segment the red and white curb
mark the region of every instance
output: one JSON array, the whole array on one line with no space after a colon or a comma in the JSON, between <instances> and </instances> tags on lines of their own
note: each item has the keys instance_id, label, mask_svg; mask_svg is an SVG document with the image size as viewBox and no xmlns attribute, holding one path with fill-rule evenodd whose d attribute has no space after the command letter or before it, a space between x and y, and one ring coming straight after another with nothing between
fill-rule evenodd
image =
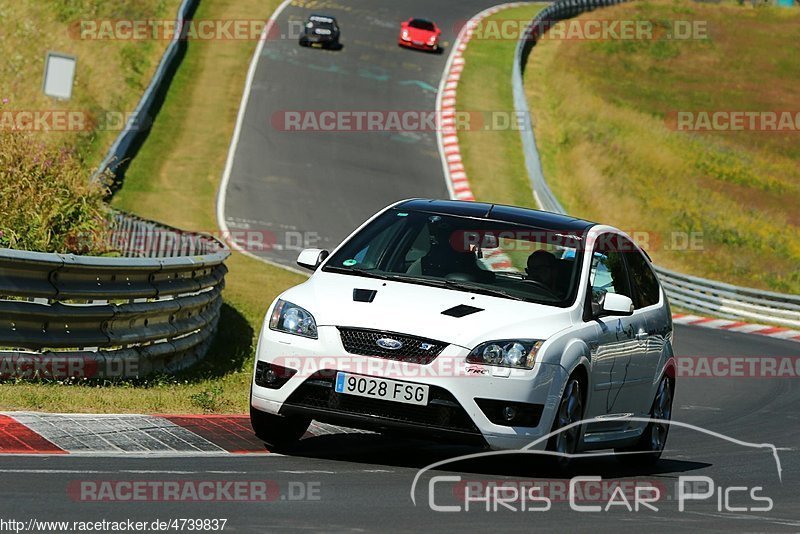
<instances>
[{"instance_id":1,"label":"red and white curb","mask_svg":"<svg viewBox=\"0 0 800 534\"><path fill-rule=\"evenodd\" d=\"M525 2L513 2L499 5L486 9L473 17L463 26L455 40L450 54L447 61L437 94L436 103L436 114L440 119L440 125L437 131L438 143L448 188L451 198L461 200L475 200L464 168L460 151L456 121L456 105L458 85L465 66L464 52L476 28L482 20L503 10L529 4Z\"/></svg>"},{"instance_id":2,"label":"red and white curb","mask_svg":"<svg viewBox=\"0 0 800 534\"><path fill-rule=\"evenodd\" d=\"M444 70L436 100L436 114L440 119L440 126L437 130L437 138L450 197L454 199L475 201L462 160L456 123L456 105L458 84L465 65L464 53L476 27L486 18L506 9L526 5L526 2L514 2L491 7L472 17L462 28L454 42ZM486 254L482 261L496 269L512 267L512 262L500 249L494 249Z\"/></svg>"},{"instance_id":3,"label":"red and white curb","mask_svg":"<svg viewBox=\"0 0 800 534\"><path fill-rule=\"evenodd\" d=\"M18 454L137 455L189 456L196 455L269 454L263 442L253 435L248 415L151 415L129 414L65 414L26 412L7 412L0 414L0 455ZM330 434L362 432L314 422L305 437L311 437Z\"/></svg>"},{"instance_id":4,"label":"red and white curb","mask_svg":"<svg viewBox=\"0 0 800 534\"><path fill-rule=\"evenodd\" d=\"M749 323L725 319L718 319L686 314L673 314L673 323L677 324L697 326L707 328L741 333L754 334L780 339L800 342L800 331L782 327L776 327L765 325Z\"/></svg>"}]
</instances>

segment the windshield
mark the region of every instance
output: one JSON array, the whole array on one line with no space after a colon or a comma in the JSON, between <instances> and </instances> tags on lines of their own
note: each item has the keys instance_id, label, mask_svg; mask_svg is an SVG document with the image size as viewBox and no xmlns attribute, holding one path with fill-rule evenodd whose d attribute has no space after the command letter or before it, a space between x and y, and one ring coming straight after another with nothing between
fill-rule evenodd
<instances>
[{"instance_id":1,"label":"windshield","mask_svg":"<svg viewBox=\"0 0 800 534\"><path fill-rule=\"evenodd\" d=\"M335 31L335 26L330 22L311 21L307 23L306 28L307 31L325 30L329 33Z\"/></svg>"},{"instance_id":2,"label":"windshield","mask_svg":"<svg viewBox=\"0 0 800 534\"><path fill-rule=\"evenodd\" d=\"M429 21L421 19L412 19L409 24L410 27L428 31L434 31L434 24Z\"/></svg>"},{"instance_id":3,"label":"windshield","mask_svg":"<svg viewBox=\"0 0 800 534\"><path fill-rule=\"evenodd\" d=\"M582 240L580 236L510 223L408 210L391 209L379 217L342 246L326 263L324 271L382 278L472 292L563 307L570 305L575 299Z\"/></svg>"}]
</instances>

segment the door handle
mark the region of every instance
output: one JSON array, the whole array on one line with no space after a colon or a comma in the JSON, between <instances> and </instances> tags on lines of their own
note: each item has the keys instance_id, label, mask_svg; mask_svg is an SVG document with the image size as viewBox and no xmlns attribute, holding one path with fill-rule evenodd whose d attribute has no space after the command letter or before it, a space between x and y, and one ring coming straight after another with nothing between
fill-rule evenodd
<instances>
[{"instance_id":1,"label":"door handle","mask_svg":"<svg viewBox=\"0 0 800 534\"><path fill-rule=\"evenodd\" d=\"M640 332L635 335L635 338L640 341L646 340L649 334L646 332Z\"/></svg>"}]
</instances>

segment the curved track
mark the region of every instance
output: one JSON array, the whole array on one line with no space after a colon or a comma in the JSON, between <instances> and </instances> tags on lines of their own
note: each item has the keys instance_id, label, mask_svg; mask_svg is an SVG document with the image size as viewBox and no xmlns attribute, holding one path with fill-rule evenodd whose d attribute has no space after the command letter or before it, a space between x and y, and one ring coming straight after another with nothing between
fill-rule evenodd
<instances>
[{"instance_id":1,"label":"curved track","mask_svg":"<svg viewBox=\"0 0 800 534\"><path fill-rule=\"evenodd\" d=\"M374 212L393 201L416 196L448 198L434 130L408 133L360 132L281 131L285 111L395 111L434 112L436 92L449 51L447 45L455 39L459 25L477 12L495 3L491 0L463 0L456 2L434 2L422 0L354 0L345 2L313 1L313 10L289 5L277 20L278 33L285 36L292 24L305 19L311 12L335 15L342 30L342 50L332 51L299 47L295 39L268 39L261 50L233 158L223 206L224 221L232 231L241 229L270 232L277 245L269 250L250 251L283 265L294 266L298 239L321 248L332 248ZM396 42L400 21L412 16L426 16L441 26L444 53L434 54L401 49Z\"/></svg>"},{"instance_id":2,"label":"curved track","mask_svg":"<svg viewBox=\"0 0 800 534\"><path fill-rule=\"evenodd\" d=\"M800 456L797 451L800 396L797 378L684 378L678 382L673 418L749 442L779 445L783 483L779 482L771 454L680 428L673 428L663 461L653 469L632 470L609 458L578 462L573 474L598 475L608 479L634 479L663 485L669 497L658 504L659 511L580 513L557 501L548 513L485 512L479 502L470 513L439 513L429 510L426 492L418 492L415 507L408 496L416 469L464 450L361 434L328 435L305 439L291 456L197 458L0 457L0 499L9 505L5 515L27 518L83 520L205 517L228 518L228 530L255 532L282 530L338 531L465 530L485 531L530 528L616 530L626 526L651 530L698 529L799 530L800 524L796 490L800 479ZM335 53L299 48L293 40L267 40L258 62L232 166L223 212L230 227L275 232L279 244L287 231L317 233L320 246L331 247L377 209L394 200L412 196L447 196L433 131L411 139L388 134L279 132L270 126L274 112L305 109L376 110L433 109L435 92L447 55L428 55L398 49L394 41L398 20L421 13L438 21L444 31L444 40L452 42L454 26L492 3L483 1L426 2L419 0L343 0L314 2L314 11L337 15L343 30L344 49ZM285 492L290 481L317 484L319 500L278 500L270 503L76 502L68 493L71 481L82 480L271 480ZM800 356L800 344L763 337L677 325L675 349L678 356L768 356L778 358ZM758 486L775 502L772 512L720 511L716 497L679 512L673 484L681 475L710 476L718 486ZM566 481L565 476L522 459L502 462L475 461L453 465L443 474L478 480L531 475ZM275 249L260 254L271 261L292 265L296 251ZM279 26L306 16L310 10L290 6L280 17ZM731 505L750 506L760 504L736 496Z\"/></svg>"}]
</instances>

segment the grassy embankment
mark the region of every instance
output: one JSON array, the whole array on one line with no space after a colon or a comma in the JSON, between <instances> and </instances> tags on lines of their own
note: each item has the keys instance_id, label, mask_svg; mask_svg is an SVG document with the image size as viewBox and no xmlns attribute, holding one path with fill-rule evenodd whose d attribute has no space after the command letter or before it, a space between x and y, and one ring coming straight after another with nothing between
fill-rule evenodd
<instances>
[{"instance_id":1,"label":"grassy embankment","mask_svg":"<svg viewBox=\"0 0 800 534\"><path fill-rule=\"evenodd\" d=\"M0 97L9 101L2 106L5 111L26 110L65 110L86 112L90 118L88 124L107 125L101 129L78 132L37 132L35 137L49 144L57 144L74 150L87 167L96 166L118 133L115 118L133 111L168 44L168 40L141 40L80 38L80 21L173 19L181 0L137 0L133 2L80 0L0 0ZM45 56L49 50L77 56L77 67L72 99L68 101L58 101L42 94L42 84ZM100 36L99 33L86 32L85 36Z\"/></svg>"},{"instance_id":2,"label":"grassy embankment","mask_svg":"<svg viewBox=\"0 0 800 534\"><path fill-rule=\"evenodd\" d=\"M708 30L706 39L633 41L543 40L530 56L525 82L546 177L565 208L574 215L613 224L644 236L655 262L680 271L734 283L777 291L800 292L800 178L798 132L730 131L700 132L676 131L674 119L677 111L775 111L800 109L800 70L792 43L800 37L800 13L797 9L757 8L728 4L717 5L680 1L634 2L587 14L580 18L658 21L656 38L676 20L697 21ZM465 165L478 199L515 204L534 205L515 131L461 133ZM514 52L511 41L471 41L459 93L460 109L512 109L508 60ZM688 233L699 237L697 250L680 247ZM516 16L505 11L500 17Z\"/></svg>"},{"instance_id":3,"label":"grassy embankment","mask_svg":"<svg viewBox=\"0 0 800 534\"><path fill-rule=\"evenodd\" d=\"M538 123L536 131L546 175L569 212L636 231L653 233L651 254L656 262L680 271L737 284L800 294L800 155L799 132L731 131L691 132L675 130L676 111L759 111L800 110L800 70L795 49L787 44L800 39L800 10L680 2L636 2L608 9L608 17L627 19L701 21L707 28L708 38L682 41L544 41L531 56L525 86ZM695 232L703 238L698 251L671 247L671 237Z\"/></svg>"}]
</instances>

